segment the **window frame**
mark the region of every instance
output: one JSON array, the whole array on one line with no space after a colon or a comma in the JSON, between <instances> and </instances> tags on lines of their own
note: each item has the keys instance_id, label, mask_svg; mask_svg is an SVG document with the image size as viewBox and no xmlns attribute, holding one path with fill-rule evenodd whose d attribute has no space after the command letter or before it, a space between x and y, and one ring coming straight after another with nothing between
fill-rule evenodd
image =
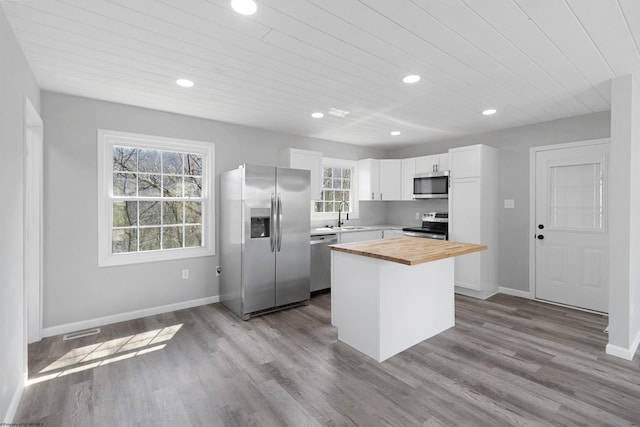
<instances>
[{"instance_id":1,"label":"window frame","mask_svg":"<svg viewBox=\"0 0 640 427\"><path fill-rule=\"evenodd\" d=\"M97 138L98 168L97 166L98 182L98 267L104 267L183 259L215 255L215 188L212 183L215 171L215 144L210 142L189 140L98 129ZM202 232L203 246L197 247L163 249L151 251L116 253L112 253L113 207L113 202L119 198L113 195L113 150L114 146L120 146L161 151L169 151L186 152L202 155L202 193L201 198L195 199L202 201Z\"/></svg>"},{"instance_id":2,"label":"window frame","mask_svg":"<svg viewBox=\"0 0 640 427\"><path fill-rule=\"evenodd\" d=\"M322 166L320 180L322 181L324 174L324 168L336 167L345 169L349 167L352 171L350 195L350 206L351 210L349 214L350 219L358 219L359 217L358 175L358 162L353 160L323 157L322 162ZM315 212L315 202L320 201L321 200L313 200L311 206L311 220L338 220L338 213L336 212L324 213L326 212L319 213ZM321 190L324 191L324 188L321 183Z\"/></svg>"}]
</instances>

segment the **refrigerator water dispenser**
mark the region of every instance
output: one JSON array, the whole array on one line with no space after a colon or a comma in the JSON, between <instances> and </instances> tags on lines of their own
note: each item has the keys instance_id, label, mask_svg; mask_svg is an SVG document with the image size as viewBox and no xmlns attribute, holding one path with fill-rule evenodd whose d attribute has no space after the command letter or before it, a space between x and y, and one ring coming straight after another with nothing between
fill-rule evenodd
<instances>
[{"instance_id":1,"label":"refrigerator water dispenser","mask_svg":"<svg viewBox=\"0 0 640 427\"><path fill-rule=\"evenodd\" d=\"M251 210L251 239L262 238L270 238L270 210L262 208L255 208Z\"/></svg>"}]
</instances>

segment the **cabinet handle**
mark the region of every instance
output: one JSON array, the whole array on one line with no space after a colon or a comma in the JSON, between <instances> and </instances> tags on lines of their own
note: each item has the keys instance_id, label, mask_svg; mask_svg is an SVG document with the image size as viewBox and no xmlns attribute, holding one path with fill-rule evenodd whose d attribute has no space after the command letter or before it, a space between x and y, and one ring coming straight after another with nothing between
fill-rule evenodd
<instances>
[{"instance_id":1,"label":"cabinet handle","mask_svg":"<svg viewBox=\"0 0 640 427\"><path fill-rule=\"evenodd\" d=\"M380 200L382 200L382 193L380 193Z\"/></svg>"}]
</instances>

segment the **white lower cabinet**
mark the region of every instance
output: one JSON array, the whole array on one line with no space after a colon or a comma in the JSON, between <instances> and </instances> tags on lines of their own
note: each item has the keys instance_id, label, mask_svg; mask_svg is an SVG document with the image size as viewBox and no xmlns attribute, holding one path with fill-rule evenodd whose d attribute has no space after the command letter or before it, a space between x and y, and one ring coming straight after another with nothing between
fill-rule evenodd
<instances>
[{"instance_id":1,"label":"white lower cabinet","mask_svg":"<svg viewBox=\"0 0 640 427\"><path fill-rule=\"evenodd\" d=\"M369 230L367 231L363 231L340 233L339 236L340 243L347 243L363 241L382 239L382 230Z\"/></svg>"},{"instance_id":2,"label":"white lower cabinet","mask_svg":"<svg viewBox=\"0 0 640 427\"><path fill-rule=\"evenodd\" d=\"M386 229L388 230L383 230L383 238L386 239L404 237L402 230L390 229Z\"/></svg>"},{"instance_id":3,"label":"white lower cabinet","mask_svg":"<svg viewBox=\"0 0 640 427\"><path fill-rule=\"evenodd\" d=\"M478 211L480 204L480 178L467 178L453 181L450 188L449 205L449 217L450 231L449 240L458 241L468 243L482 244L481 227L480 220L481 216ZM462 287L478 291L482 290L479 278L479 264L480 252L455 258L455 286Z\"/></svg>"}]
</instances>

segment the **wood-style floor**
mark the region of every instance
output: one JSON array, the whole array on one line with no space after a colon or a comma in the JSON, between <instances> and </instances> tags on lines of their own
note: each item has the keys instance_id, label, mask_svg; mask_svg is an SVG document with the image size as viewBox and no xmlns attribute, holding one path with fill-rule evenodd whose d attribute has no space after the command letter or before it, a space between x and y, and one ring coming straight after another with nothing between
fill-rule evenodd
<instances>
[{"instance_id":1,"label":"wood-style floor","mask_svg":"<svg viewBox=\"0 0 640 427\"><path fill-rule=\"evenodd\" d=\"M628 362L605 354L607 318L500 294L486 301L456 296L456 326L380 364L337 341L337 330L330 325L330 294L315 296L310 305L267 315L243 323L218 303L106 326L101 334L69 341L54 336L30 347L30 379L14 422L30 422L53 426L314 426L369 426L462 425L466 426L557 425L631 425L640 423L640 357Z\"/></svg>"}]
</instances>

